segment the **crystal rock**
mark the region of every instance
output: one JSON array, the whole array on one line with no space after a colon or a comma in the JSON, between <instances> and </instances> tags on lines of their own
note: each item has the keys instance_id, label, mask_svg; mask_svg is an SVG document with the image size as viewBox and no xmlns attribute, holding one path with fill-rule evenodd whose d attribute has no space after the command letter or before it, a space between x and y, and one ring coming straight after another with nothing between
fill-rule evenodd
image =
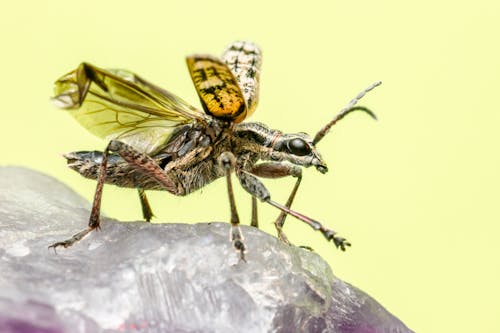
<instances>
[{"instance_id":1,"label":"crystal rock","mask_svg":"<svg viewBox=\"0 0 500 333\"><path fill-rule=\"evenodd\" d=\"M251 227L242 227L247 247L256 250L247 252L247 263L240 262L229 240L229 223L153 224L142 222L125 223L102 217L102 231L95 232L69 249L48 250L48 244L65 239L86 226L90 204L66 186L49 176L27 169L15 167L0 167L0 332L88 333L101 332L178 332L182 333L209 332L279 332L400 333L412 331L367 294L334 276L328 264L315 253L284 244L274 237Z\"/></svg>"}]
</instances>

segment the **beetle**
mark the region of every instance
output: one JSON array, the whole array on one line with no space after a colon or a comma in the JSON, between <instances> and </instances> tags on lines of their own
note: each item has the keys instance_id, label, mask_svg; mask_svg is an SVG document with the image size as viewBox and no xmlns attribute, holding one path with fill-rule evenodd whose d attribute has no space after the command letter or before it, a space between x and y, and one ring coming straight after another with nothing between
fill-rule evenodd
<instances>
[{"instance_id":1,"label":"beetle","mask_svg":"<svg viewBox=\"0 0 500 333\"><path fill-rule=\"evenodd\" d=\"M49 248L69 247L100 226L100 207L104 183L138 189L144 220L150 221L153 214L144 190L165 190L177 196L185 196L221 177L226 178L231 214L230 240L244 261L246 248L239 225L240 221L234 197L231 176L234 171L242 187L252 196L252 214L251 225L257 227L257 199L278 208L281 212L274 223L280 240L290 244L282 229L287 215L292 215L320 232L342 250L351 244L318 221L290 209L302 178L302 167L314 166L321 174L329 169L315 146L335 123L351 112L360 110L377 119L369 109L355 104L367 93L381 83L376 82L364 90L345 107L312 138L304 133L284 133L257 122L243 122L255 109L258 101L261 60L261 50L252 42L238 41L230 44L219 58L208 55L191 55L186 58L187 66L202 105L203 110L194 107L173 94L126 70L120 69L105 70L85 62L55 82L55 96L51 99L57 107L67 110L87 129L94 134L106 139L108 143L104 151L81 151L65 154L68 166L85 177L98 180L87 228L66 240L52 244ZM258 178L279 178L288 176L297 178L292 191L284 205L272 200L269 192Z\"/></svg>"}]
</instances>

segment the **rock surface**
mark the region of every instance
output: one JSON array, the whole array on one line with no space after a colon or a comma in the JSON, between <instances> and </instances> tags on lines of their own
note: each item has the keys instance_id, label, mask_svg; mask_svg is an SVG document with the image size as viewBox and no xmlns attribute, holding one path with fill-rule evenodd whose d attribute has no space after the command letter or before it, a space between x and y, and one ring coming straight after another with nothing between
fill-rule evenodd
<instances>
[{"instance_id":1,"label":"rock surface","mask_svg":"<svg viewBox=\"0 0 500 333\"><path fill-rule=\"evenodd\" d=\"M240 262L229 241L229 225L225 223L175 224L152 224L141 222L124 223L102 217L102 232L95 232L70 249L59 249L57 254L47 249L48 244L64 239L86 226L90 204L54 178L24 168L0 167L0 333L29 332L59 333L70 332L178 332L182 333L207 332L284 332L395 333L412 332L368 295L335 277L330 268L317 254L283 244L274 237L250 227L242 227L248 249L260 249L247 254L247 263Z\"/></svg>"}]
</instances>

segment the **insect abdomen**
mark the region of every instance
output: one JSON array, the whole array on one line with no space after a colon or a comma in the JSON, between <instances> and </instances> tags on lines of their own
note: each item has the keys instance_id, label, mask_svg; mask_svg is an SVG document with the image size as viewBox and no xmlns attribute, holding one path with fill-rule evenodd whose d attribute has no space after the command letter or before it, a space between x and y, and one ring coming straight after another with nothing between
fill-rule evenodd
<instances>
[{"instance_id":1,"label":"insect abdomen","mask_svg":"<svg viewBox=\"0 0 500 333\"><path fill-rule=\"evenodd\" d=\"M119 156L117 155L109 154L106 172L105 183L128 188L141 188L145 190L166 190L159 183L152 178L143 174ZM195 191L223 175L223 173L218 166L216 160L209 158L194 164L187 171L181 167L170 170L169 173L173 179L177 181L179 185L183 190L178 195L186 195ZM103 153L99 151L80 151L65 154L64 156L67 160L68 166L83 176L90 179L97 180L102 160ZM153 157L160 166L168 167L168 163L164 165L162 162L169 161L169 156L165 154L161 154Z\"/></svg>"},{"instance_id":2,"label":"insect abdomen","mask_svg":"<svg viewBox=\"0 0 500 333\"><path fill-rule=\"evenodd\" d=\"M163 190L163 188L155 181L150 178L145 176L134 168L119 156L114 154L109 154L106 172L105 183L112 184L117 186L133 188L138 187L145 189L158 190ZM65 154L64 156L67 160L68 166L83 176L87 178L96 180L98 176L102 160L103 153L99 151L79 151ZM159 157L157 163L161 163L161 159Z\"/></svg>"}]
</instances>

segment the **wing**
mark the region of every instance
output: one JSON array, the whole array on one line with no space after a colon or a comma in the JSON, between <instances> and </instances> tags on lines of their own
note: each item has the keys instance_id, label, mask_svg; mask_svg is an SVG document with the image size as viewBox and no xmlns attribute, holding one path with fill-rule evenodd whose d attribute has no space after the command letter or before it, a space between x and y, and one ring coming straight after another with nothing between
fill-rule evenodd
<instances>
[{"instance_id":1,"label":"wing","mask_svg":"<svg viewBox=\"0 0 500 333\"><path fill-rule=\"evenodd\" d=\"M195 55L187 57L186 61L194 84L199 96L205 112L217 118L230 121L237 123L240 122L246 118L247 110L243 95L236 79L228 66L218 59L207 55Z\"/></svg>"},{"instance_id":2,"label":"wing","mask_svg":"<svg viewBox=\"0 0 500 333\"><path fill-rule=\"evenodd\" d=\"M245 41L237 41L230 44L223 53L221 58L227 65L230 69L235 77L244 96L247 107L247 113L246 117L249 117L254 111L258 102L259 92L259 87L260 71L262 60L262 54L258 46L251 42Z\"/></svg>"},{"instance_id":3,"label":"wing","mask_svg":"<svg viewBox=\"0 0 500 333\"><path fill-rule=\"evenodd\" d=\"M104 70L83 62L79 67L57 80L55 84L55 96L52 100L56 106L70 111L77 121L94 134L108 140L117 139L131 145L140 151L149 154L154 153L166 143L176 128L185 124L195 121L202 121L209 119L203 112L193 107L178 97L144 80L138 76L126 70Z\"/></svg>"}]
</instances>

